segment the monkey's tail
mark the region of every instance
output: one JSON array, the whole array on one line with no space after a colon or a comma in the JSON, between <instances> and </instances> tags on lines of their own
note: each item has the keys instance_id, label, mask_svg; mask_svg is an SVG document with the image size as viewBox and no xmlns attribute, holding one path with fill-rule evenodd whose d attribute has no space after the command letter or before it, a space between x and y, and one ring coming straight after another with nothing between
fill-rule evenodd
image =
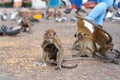
<instances>
[{"instance_id":1,"label":"monkey's tail","mask_svg":"<svg viewBox=\"0 0 120 80\"><path fill-rule=\"evenodd\" d=\"M77 64L69 66L67 66L62 64L61 67L63 68L72 69L77 67L78 65Z\"/></svg>"}]
</instances>

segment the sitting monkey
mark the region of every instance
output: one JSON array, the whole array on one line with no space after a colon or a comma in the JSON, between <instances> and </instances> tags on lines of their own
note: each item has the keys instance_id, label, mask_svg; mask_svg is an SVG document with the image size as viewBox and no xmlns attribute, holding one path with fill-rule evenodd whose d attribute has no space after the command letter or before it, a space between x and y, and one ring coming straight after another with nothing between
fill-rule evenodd
<instances>
[{"instance_id":1,"label":"sitting monkey","mask_svg":"<svg viewBox=\"0 0 120 80\"><path fill-rule=\"evenodd\" d=\"M23 16L22 19L21 23L22 29L24 32L27 32L27 28L28 30L29 33L33 32L32 31L32 25L31 27L32 24L30 18L27 16Z\"/></svg>"},{"instance_id":2,"label":"sitting monkey","mask_svg":"<svg viewBox=\"0 0 120 80\"><path fill-rule=\"evenodd\" d=\"M53 29L49 29L47 30L46 30L43 38L44 38L43 42L42 43L43 54L44 62L47 63L56 64L57 65L55 69L58 70L62 69L61 68L61 67L64 68L73 68L78 66L76 65L70 66L66 66L62 65L63 59L63 49L61 45L61 43L56 33Z\"/></svg>"},{"instance_id":3,"label":"sitting monkey","mask_svg":"<svg viewBox=\"0 0 120 80\"><path fill-rule=\"evenodd\" d=\"M113 58L112 58L108 55L108 51L113 49L113 45L112 38L109 33L108 33L104 30L96 25L95 26L92 22L91 25L92 23L95 27L94 26L94 31L92 32L84 25L84 21L82 21L87 19L79 18L81 19L78 19L77 25L78 27L75 34L76 38L76 42L75 40L74 45L78 44L79 46L79 53L77 55L73 55L73 56L77 56L81 57L79 56L95 57L97 56L98 57L96 54L98 52L102 57L102 59L106 59L106 61L115 63L119 64L119 61L117 61Z\"/></svg>"}]
</instances>

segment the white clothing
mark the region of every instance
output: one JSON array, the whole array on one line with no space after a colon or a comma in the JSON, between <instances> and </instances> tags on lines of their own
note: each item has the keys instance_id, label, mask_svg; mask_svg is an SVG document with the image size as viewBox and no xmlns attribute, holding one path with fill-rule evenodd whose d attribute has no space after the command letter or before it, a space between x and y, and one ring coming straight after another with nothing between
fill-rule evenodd
<instances>
[{"instance_id":1,"label":"white clothing","mask_svg":"<svg viewBox=\"0 0 120 80\"><path fill-rule=\"evenodd\" d=\"M32 0L32 8L35 9L41 9L46 8L46 3L41 0Z\"/></svg>"}]
</instances>

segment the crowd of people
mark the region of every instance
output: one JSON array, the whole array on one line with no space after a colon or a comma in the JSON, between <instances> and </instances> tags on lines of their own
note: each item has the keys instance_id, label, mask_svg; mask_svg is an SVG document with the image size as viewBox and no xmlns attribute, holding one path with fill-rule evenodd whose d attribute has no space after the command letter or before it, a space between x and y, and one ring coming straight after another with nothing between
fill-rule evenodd
<instances>
[{"instance_id":1,"label":"crowd of people","mask_svg":"<svg viewBox=\"0 0 120 80\"><path fill-rule=\"evenodd\" d=\"M87 13L86 12L82 7L83 3L88 2L86 1L91 1L89 0L53 0L55 1L51 0L38 0L40 1L36 0L32 0L32 7L30 8L34 8L38 6L38 7L42 5L37 4L41 1L42 3L40 4L46 3L43 5L46 5L44 13L44 19L47 21L52 14L56 22L59 22L64 21L68 18L64 16L63 15L60 9L61 4L65 5L66 6L66 10L65 8L64 12L66 15L71 13L71 12L73 9L73 4L74 4L76 8L74 9L76 9L75 13L77 16L81 16L81 12ZM116 0L91 0L93 1L97 3L97 4L88 14L85 18L89 20L90 21L94 21L95 23L96 24L101 26L103 25L103 21L105 17L106 13L108 10L113 11L112 9L115 7L113 7L116 2L119 3L120 1ZM17 1L21 2L24 0L11 0L12 4ZM78 19L74 18L72 19L71 20L71 21L75 21ZM53 11L51 14L50 10L53 9ZM19 6L21 7L20 4ZM3 17L2 18L3 20Z\"/></svg>"},{"instance_id":2,"label":"crowd of people","mask_svg":"<svg viewBox=\"0 0 120 80\"><path fill-rule=\"evenodd\" d=\"M120 3L119 2L118 0L92 0L93 1L97 3L97 4L88 14L85 18L90 21L94 22L96 24L101 26L102 29L104 19L108 11L109 13L109 10L112 14L114 11L115 8L116 10L116 4ZM73 3L75 5L76 9L75 13L77 16L81 16L81 12L87 13L86 12L82 7L83 3L91 0L63 0L62 1L63 2L66 4L66 9L64 11L65 14L70 14L73 8L72 7ZM62 15L59 9L60 4L61 4L61 0L55 0L54 2L51 0L43 0L46 1L47 5L47 9L46 11L48 14L49 17L49 9L53 8L54 10L54 16L56 21L65 21L66 18L63 17L62 19ZM76 18L74 18L70 20L75 21L76 21ZM118 13L119 14L120 16L120 13Z\"/></svg>"}]
</instances>

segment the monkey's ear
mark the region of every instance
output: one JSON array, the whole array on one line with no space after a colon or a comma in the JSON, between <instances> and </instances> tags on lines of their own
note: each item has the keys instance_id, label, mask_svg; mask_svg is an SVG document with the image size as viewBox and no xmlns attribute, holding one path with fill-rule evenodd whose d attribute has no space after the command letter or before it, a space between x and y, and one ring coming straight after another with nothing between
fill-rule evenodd
<instances>
[{"instance_id":1,"label":"monkey's ear","mask_svg":"<svg viewBox=\"0 0 120 80\"><path fill-rule=\"evenodd\" d=\"M76 33L75 32L74 37L77 37Z\"/></svg>"},{"instance_id":2,"label":"monkey's ear","mask_svg":"<svg viewBox=\"0 0 120 80\"><path fill-rule=\"evenodd\" d=\"M80 28L84 27L84 23L83 19L79 18L81 19L78 19L77 24L78 28Z\"/></svg>"}]
</instances>

